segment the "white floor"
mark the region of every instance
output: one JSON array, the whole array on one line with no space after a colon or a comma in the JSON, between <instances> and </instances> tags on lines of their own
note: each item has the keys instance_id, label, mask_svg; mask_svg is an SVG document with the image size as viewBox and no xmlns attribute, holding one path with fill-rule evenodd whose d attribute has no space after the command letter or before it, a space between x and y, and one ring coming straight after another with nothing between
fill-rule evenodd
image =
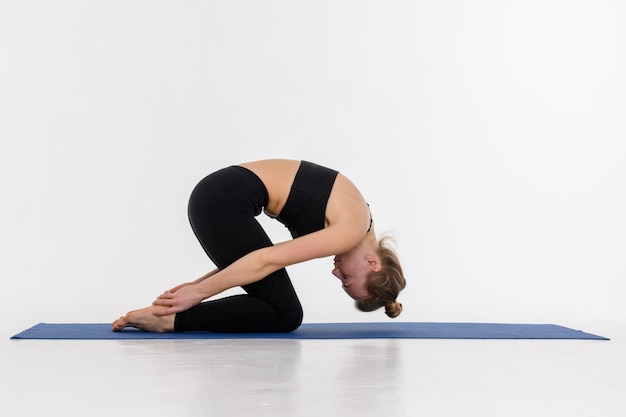
<instances>
[{"instance_id":1,"label":"white floor","mask_svg":"<svg viewBox=\"0 0 626 417\"><path fill-rule=\"evenodd\" d=\"M626 409L626 323L587 323L582 330L611 337L612 341L556 340L323 340L117 341L57 341L9 340L10 333L0 341L1 391L0 416L291 416L394 416L568 416L624 417Z\"/></svg>"}]
</instances>

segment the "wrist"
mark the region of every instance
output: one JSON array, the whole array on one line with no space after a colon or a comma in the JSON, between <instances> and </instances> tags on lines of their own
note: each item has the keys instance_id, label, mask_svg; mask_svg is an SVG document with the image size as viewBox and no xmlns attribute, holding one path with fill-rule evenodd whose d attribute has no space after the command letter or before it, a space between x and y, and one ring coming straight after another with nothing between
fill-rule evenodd
<instances>
[{"instance_id":1,"label":"wrist","mask_svg":"<svg viewBox=\"0 0 626 417\"><path fill-rule=\"evenodd\" d=\"M204 280L202 281L197 283L193 285L195 288L196 292L201 299L199 300L201 301L215 295L212 290L212 286L210 281L208 280Z\"/></svg>"}]
</instances>

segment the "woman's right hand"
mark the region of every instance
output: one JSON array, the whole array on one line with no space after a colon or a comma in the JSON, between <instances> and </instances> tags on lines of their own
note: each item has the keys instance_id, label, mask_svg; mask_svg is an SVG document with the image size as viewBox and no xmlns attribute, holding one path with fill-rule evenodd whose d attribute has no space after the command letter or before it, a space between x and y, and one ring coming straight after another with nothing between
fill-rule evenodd
<instances>
[{"instance_id":1,"label":"woman's right hand","mask_svg":"<svg viewBox=\"0 0 626 417\"><path fill-rule=\"evenodd\" d=\"M205 297L198 288L197 285L187 285L183 284L174 289L167 291L159 296L153 303L154 306L161 306L166 308L152 312L156 315L161 316L182 312L200 303Z\"/></svg>"}]
</instances>

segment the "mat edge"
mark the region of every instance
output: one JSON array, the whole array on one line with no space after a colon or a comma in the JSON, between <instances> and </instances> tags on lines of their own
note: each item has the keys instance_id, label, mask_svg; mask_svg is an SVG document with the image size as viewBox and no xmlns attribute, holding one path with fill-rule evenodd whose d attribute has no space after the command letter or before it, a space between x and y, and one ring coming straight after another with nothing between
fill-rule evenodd
<instances>
[{"instance_id":1,"label":"mat edge","mask_svg":"<svg viewBox=\"0 0 626 417\"><path fill-rule=\"evenodd\" d=\"M289 337L290 332L285 334L275 333L259 333L239 334L235 337L200 337L206 332L186 333L184 337L159 337L157 333L154 337L133 337L129 335L121 337L92 337L88 338L68 337L24 337L23 334L39 326L58 326L86 325L109 326L109 323L53 323L41 322L10 337L10 340L171 340L250 339L332 340L367 339L428 339L457 340L589 340L610 341L611 339L607 337L560 325L545 323L506 323L484 322L397 322L392 324L461 325L496 325L529 326L552 326L583 334L590 337L511 337L507 336L493 337L436 337L430 336L419 337L397 336L385 336L333 337ZM302 324L307 325L384 325L385 322L346 322L332 323L316 322ZM133 333L144 334L141 330L129 330L121 333ZM194 333L198 336L194 338Z\"/></svg>"}]
</instances>

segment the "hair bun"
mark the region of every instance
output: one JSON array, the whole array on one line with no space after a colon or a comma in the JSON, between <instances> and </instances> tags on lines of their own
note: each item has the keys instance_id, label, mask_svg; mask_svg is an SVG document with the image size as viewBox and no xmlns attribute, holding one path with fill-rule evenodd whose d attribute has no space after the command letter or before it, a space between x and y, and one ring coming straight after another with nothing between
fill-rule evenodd
<instances>
[{"instance_id":1,"label":"hair bun","mask_svg":"<svg viewBox=\"0 0 626 417\"><path fill-rule=\"evenodd\" d=\"M385 312L388 317L393 318L397 317L402 311L402 304L396 301L393 301L385 306Z\"/></svg>"}]
</instances>

